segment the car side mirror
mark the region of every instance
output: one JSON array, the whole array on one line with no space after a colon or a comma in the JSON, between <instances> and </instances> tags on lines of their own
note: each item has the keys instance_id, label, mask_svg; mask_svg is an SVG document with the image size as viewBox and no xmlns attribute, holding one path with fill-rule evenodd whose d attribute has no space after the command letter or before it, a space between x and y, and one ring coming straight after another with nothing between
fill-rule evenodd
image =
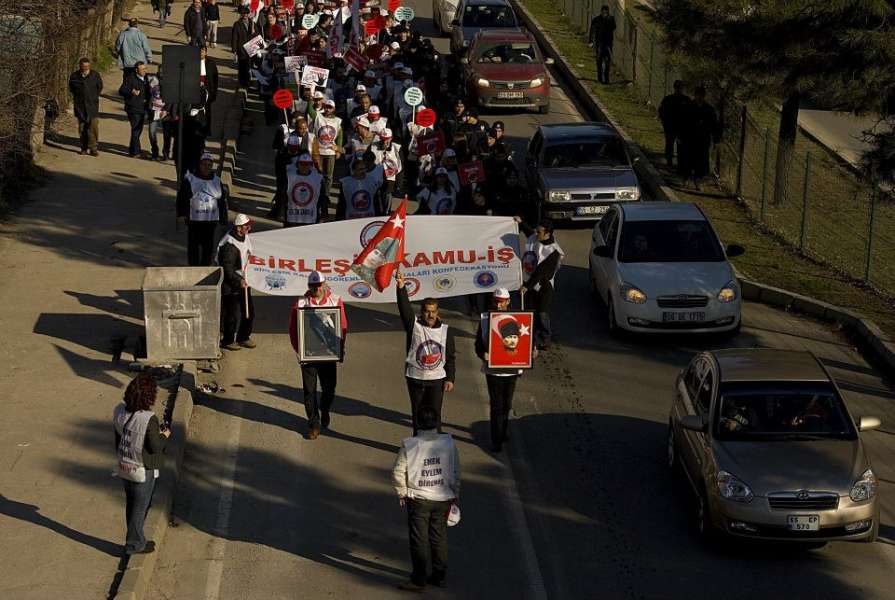
<instances>
[{"instance_id":1,"label":"car side mirror","mask_svg":"<svg viewBox=\"0 0 895 600\"><path fill-rule=\"evenodd\" d=\"M735 244L727 245L726 253L728 258L732 258L743 255L746 251L744 247L740 245Z\"/></svg>"},{"instance_id":2,"label":"car side mirror","mask_svg":"<svg viewBox=\"0 0 895 600\"><path fill-rule=\"evenodd\" d=\"M878 429L881 425L881 421L879 418L870 416L863 416L858 419L858 427L859 431L868 431Z\"/></svg>"},{"instance_id":3,"label":"car side mirror","mask_svg":"<svg viewBox=\"0 0 895 600\"><path fill-rule=\"evenodd\" d=\"M610 257L610 253L609 249L607 245L598 245L593 248L593 253L595 256L608 258Z\"/></svg>"},{"instance_id":4,"label":"car side mirror","mask_svg":"<svg viewBox=\"0 0 895 600\"><path fill-rule=\"evenodd\" d=\"M687 430L699 432L707 432L707 423L703 416L699 415L685 415L680 420L681 427Z\"/></svg>"},{"instance_id":5,"label":"car side mirror","mask_svg":"<svg viewBox=\"0 0 895 600\"><path fill-rule=\"evenodd\" d=\"M553 58L549 57L548 57L544 60L544 64L549 65L553 65L555 64L555 60Z\"/></svg>"}]
</instances>

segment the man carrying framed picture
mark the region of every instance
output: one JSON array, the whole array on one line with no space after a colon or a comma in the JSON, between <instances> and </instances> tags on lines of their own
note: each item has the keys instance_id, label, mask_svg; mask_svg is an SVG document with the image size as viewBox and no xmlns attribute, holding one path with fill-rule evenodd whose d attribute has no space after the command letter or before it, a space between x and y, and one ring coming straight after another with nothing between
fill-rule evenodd
<instances>
[{"instance_id":1,"label":"man carrying framed picture","mask_svg":"<svg viewBox=\"0 0 895 600\"><path fill-rule=\"evenodd\" d=\"M331 291L325 282L325 276L318 271L312 271L308 277L308 291L296 300L291 310L289 331L292 344L300 363L305 408L309 426L308 439L313 440L319 436L321 430L330 427L330 409L334 399L337 382L337 362L342 362L347 334L347 320L343 300ZM317 388L318 378L320 382L321 393L318 399Z\"/></svg>"}]
</instances>

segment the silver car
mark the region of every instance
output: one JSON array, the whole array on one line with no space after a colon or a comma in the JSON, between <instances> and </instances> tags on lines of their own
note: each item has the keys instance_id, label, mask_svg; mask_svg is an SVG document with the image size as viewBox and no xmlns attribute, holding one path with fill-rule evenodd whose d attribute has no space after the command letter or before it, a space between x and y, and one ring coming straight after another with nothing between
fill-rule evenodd
<instances>
[{"instance_id":1,"label":"silver car","mask_svg":"<svg viewBox=\"0 0 895 600\"><path fill-rule=\"evenodd\" d=\"M667 450L669 465L683 473L695 493L694 528L707 539L721 533L734 537L820 544L833 540L874 541L878 535L880 512L877 480L858 433L877 428L881 422L875 417L862 416L855 421L848 411L837 386L823 364L812 353L784 350L758 349L735 349L701 353L678 376L669 422Z\"/></svg>"}]
</instances>

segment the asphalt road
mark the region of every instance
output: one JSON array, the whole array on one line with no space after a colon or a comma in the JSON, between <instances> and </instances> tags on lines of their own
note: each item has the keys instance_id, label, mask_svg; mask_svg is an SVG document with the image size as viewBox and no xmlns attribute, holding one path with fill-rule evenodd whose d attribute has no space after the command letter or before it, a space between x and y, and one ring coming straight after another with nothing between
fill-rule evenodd
<instances>
[{"instance_id":1,"label":"asphalt road","mask_svg":"<svg viewBox=\"0 0 895 600\"><path fill-rule=\"evenodd\" d=\"M450 532L449 588L428 593L427 598L745 598L791 596L809 598L889 598L895 558L895 414L892 389L843 337L826 326L759 305L746 304L743 333L734 340L681 336L618 341L607 336L604 313L590 294L586 274L590 230L578 226L557 232L568 259L559 274L553 313L558 342L519 383L509 445L500 456L488 452L487 398L471 339L474 323L460 314L461 301L446 302L445 320L459 331L457 389L445 401L444 418L459 444L463 469L463 522ZM168 531L150 596L154 599L401 598L394 585L408 577L409 564L404 516L389 485L390 468L402 437L409 435L409 408L402 375L403 335L393 305L352 306L347 314L351 333L330 429L315 441L307 441L299 371L287 337L289 298L257 298L256 350L228 354L221 374L212 376L225 390L200 400L195 412L185 478L176 504L178 527ZM665 431L675 373L699 350L730 345L812 349L832 368L854 413L883 417L884 430L864 435L884 496L881 541L875 544L832 544L817 551L765 545L706 547L689 530L689 498L663 466ZM235 196L249 212L261 215L273 190L269 137L261 112L252 112L255 129L242 142ZM519 156L537 123L582 119L559 86L554 85L551 115L500 114ZM418 28L431 33L431 2L413 1Z\"/></svg>"}]
</instances>

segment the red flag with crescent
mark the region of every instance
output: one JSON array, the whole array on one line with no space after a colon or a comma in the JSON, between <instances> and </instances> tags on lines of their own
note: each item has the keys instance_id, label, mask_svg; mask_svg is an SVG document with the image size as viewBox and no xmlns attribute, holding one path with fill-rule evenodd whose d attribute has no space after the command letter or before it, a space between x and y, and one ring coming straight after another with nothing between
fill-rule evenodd
<instances>
[{"instance_id":1,"label":"red flag with crescent","mask_svg":"<svg viewBox=\"0 0 895 600\"><path fill-rule=\"evenodd\" d=\"M409 199L405 196L401 203L353 262L351 270L378 291L381 292L388 287L395 271L404 259L404 248L407 204Z\"/></svg>"}]
</instances>

